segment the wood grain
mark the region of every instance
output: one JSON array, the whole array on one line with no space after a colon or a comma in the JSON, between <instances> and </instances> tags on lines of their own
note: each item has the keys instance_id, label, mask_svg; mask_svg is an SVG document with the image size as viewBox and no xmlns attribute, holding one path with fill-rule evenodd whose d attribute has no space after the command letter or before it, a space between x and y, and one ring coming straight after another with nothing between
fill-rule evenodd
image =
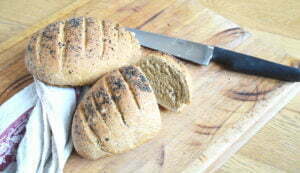
<instances>
[{"instance_id":1,"label":"wood grain","mask_svg":"<svg viewBox=\"0 0 300 173\"><path fill-rule=\"evenodd\" d=\"M1 13L0 22L0 32L6 34L1 34L0 38L0 42L2 42L29 28L38 22L51 15L59 10L75 2L71 0L52 1L40 0L21 1L19 0L10 0L8 1L0 1L0 15ZM8 7L10 8L3 8Z\"/></svg>"},{"instance_id":2,"label":"wood grain","mask_svg":"<svg viewBox=\"0 0 300 173\"><path fill-rule=\"evenodd\" d=\"M285 171L259 161L257 161L248 157L243 156L245 155L235 154L230 159L230 161L226 162L227 163L216 172L220 173L224 173L241 172L261 173L269 172L276 173L281 173L285 172Z\"/></svg>"},{"instance_id":3,"label":"wood grain","mask_svg":"<svg viewBox=\"0 0 300 173\"><path fill-rule=\"evenodd\" d=\"M228 21L218 17L212 19L219 21L218 25L227 25L228 29L211 31L207 36L207 31L198 31L193 35L193 31L203 27L213 28L215 23L205 23L212 18L202 18L198 16L212 15L216 14L202 7L200 8L206 10L199 10L199 4L195 1L168 1L159 3L146 1L119 1L109 4L106 1L94 2L89 3L85 6L76 10L82 2L76 1L75 3L60 10L52 8L57 12L53 15L44 13L45 18L40 17L41 21L34 25L34 29L30 28L23 33L19 34L23 37L16 36L7 42L3 42L0 47L1 50L10 49L0 54L0 69L3 72L8 72L7 76L3 76L0 80L5 82L2 84L6 86L12 85L13 87L18 85L12 83L12 79L21 82L25 81L26 86L26 77L23 80L22 75L26 76L22 62L22 55L26 42L25 38L38 29L50 22L70 15L88 15L103 18L109 18L129 26L135 27L176 36L184 37L188 39L226 46L236 46L245 41L239 37L224 37L218 40L218 34L236 26ZM272 131L263 132L265 128L257 135L261 137L252 144L262 143L259 148L255 145L246 146L248 152L239 153L243 151L243 148L238 154L234 163L239 163L233 165L231 160L220 171L224 171L237 170L234 168L242 168L253 172L267 170L271 167L278 170L293 171L299 167L292 167L299 156L291 154L294 150L289 151L286 156L291 158L284 164L280 163L280 157L284 150L275 153L271 151L286 147L286 145L277 145L276 140L267 142L262 142ZM243 25L255 29L246 29L251 31L252 35L250 39L259 38L258 45L265 46L270 42L277 46L271 47L270 53L262 53L263 49L256 51L257 46L251 45L251 39L245 47L237 47L237 50L251 54L261 56L266 58L270 56L280 61L281 57L285 59L296 58L299 54L299 41L296 36L298 29L294 30L292 25L288 33L283 30L267 30L270 28L263 25L258 30L255 25L252 25L253 17L244 18L238 19L237 17L233 19ZM212 128L213 124L198 124L196 126L195 134L202 136L214 136L221 132L216 133L215 130L220 128ZM157 169L167 163L166 159L168 155L168 146L160 144L157 148ZM277 125L272 126L279 134L283 132L291 125L297 124L298 120L293 116L289 116L290 121L278 121ZM293 148L299 147L299 141L290 139L297 138L297 134L288 135L284 132L280 141L289 141L289 145ZM266 150L271 154L267 154L258 161L254 157L253 150L258 154L272 144L275 147L270 150ZM264 101L266 96L259 94L255 96L244 98L245 102L251 102ZM220 10L234 10L244 4L236 3L231 6L233 8L224 8L224 5L214 5ZM257 87L251 86L237 92L257 92ZM201 142L197 141L193 141L188 144L195 147L207 147ZM295 101L291 103L293 111L299 111L299 102ZM262 85L263 90L259 93L270 90L271 86L276 85L272 83L270 87L268 83ZM231 114L233 110L225 107L217 107L221 110L219 114L223 111ZM232 97L228 97L234 92L227 92L224 97L232 99L236 98L240 99L240 95ZM243 10L238 13L246 16L253 11L250 10ZM148 161L144 165L141 169L156 165ZM215 73L219 74L216 69L210 69L204 72L210 72L210 76ZM241 114L245 108L242 106L233 114ZM283 20L278 21L290 21L289 16L282 15ZM4 98L7 98L18 90L10 89L10 93ZM275 18L272 18L273 27L277 27ZM291 114L288 111L278 116L286 116ZM287 33L289 37L294 37L294 39L284 37L282 33ZM172 8L174 13L166 12L167 8ZM101 166L95 163L98 167L94 171L100 170ZM228 12L227 17L235 15ZM83 167L83 165L77 165L76 169ZM109 7L113 9L110 11L104 10ZM20 69L18 73L14 74L16 69ZM278 157L274 160L272 159L275 154ZM202 39L198 39L201 35L205 35ZM206 2L200 2L208 7ZM272 15L271 10L266 15ZM252 164L245 165L250 160ZM263 8L268 5L260 4ZM244 167L240 167L240 163L244 164ZM278 128L281 126L286 126L286 128ZM212 2L206 1L210 3L217 3L217 1ZM195 22L196 26L190 27ZM260 40L266 41L260 44ZM254 10L259 12L260 8ZM184 145L178 149L185 148ZM178 8L183 5L185 8ZM216 8L209 7L216 11ZM261 32L268 31L273 33ZM250 36L243 35L245 38ZM27 20L31 20L29 16ZM247 85L246 81L243 85ZM263 20L259 17L258 20ZM261 167L266 166L266 169ZM3 31L9 31L8 29Z\"/></svg>"},{"instance_id":4,"label":"wood grain","mask_svg":"<svg viewBox=\"0 0 300 173\"><path fill-rule=\"evenodd\" d=\"M285 109L281 110L277 116L272 120L260 131L252 138L250 142L245 145L237 154L235 158L231 159L227 163L231 166L226 166L221 169L226 172L230 171L234 167L239 167L239 164L245 163L245 157L251 160L255 161L254 165L248 165L252 170L251 166L257 167L261 167L263 169L270 167L279 171L286 172L298 172L300 169L299 159L300 157L299 151L300 141L299 134L300 130L299 121L299 112L294 109L298 108L300 104L299 100L300 96L299 95L293 99L289 105L287 105ZM255 173L255 169L251 171ZM238 159L241 157L243 159Z\"/></svg>"},{"instance_id":5,"label":"wood grain","mask_svg":"<svg viewBox=\"0 0 300 173\"><path fill-rule=\"evenodd\" d=\"M252 28L270 33L280 34L294 39L300 39L300 1L294 0L277 0L273 1L267 0L253 0L249 1L231 0L199 0L203 5L209 8L233 21L237 22L237 24L241 25L248 28Z\"/></svg>"},{"instance_id":6,"label":"wood grain","mask_svg":"<svg viewBox=\"0 0 300 173\"><path fill-rule=\"evenodd\" d=\"M26 41L27 38L40 29L46 26L46 25L62 18L68 14L72 11L90 1L88 0L78 0L74 2L59 10L53 14L47 17L43 18L34 25L17 34L15 34L10 38L4 42L0 42L0 52L2 52L12 47L21 44L18 42ZM48 4L44 4L41 6L45 6L45 8L48 8ZM6 11L2 12L0 14L5 16L6 12ZM31 7L29 11L26 11L30 13L31 13L31 9L32 11ZM16 5L14 4L9 4L12 5ZM26 1L25 1L23 2L28 2Z\"/></svg>"}]
</instances>

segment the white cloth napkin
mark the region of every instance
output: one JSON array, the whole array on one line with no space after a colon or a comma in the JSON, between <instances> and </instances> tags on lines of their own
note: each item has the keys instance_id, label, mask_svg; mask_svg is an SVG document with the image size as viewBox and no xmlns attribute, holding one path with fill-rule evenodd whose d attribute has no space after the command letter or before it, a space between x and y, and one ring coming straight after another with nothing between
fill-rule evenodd
<instances>
[{"instance_id":1,"label":"white cloth napkin","mask_svg":"<svg viewBox=\"0 0 300 173\"><path fill-rule=\"evenodd\" d=\"M50 173L57 173L62 172L65 164L72 151L73 146L70 134L72 118L76 105L76 93L74 88L61 88L47 85L39 81L35 80L34 85L34 89L32 97L36 97L36 103L29 118L26 128L26 132L22 140L19 145L17 152L17 164L10 164L4 172L15 172L21 173L25 172ZM31 100L31 97L26 99ZM15 109L19 109L16 106Z\"/></svg>"}]
</instances>

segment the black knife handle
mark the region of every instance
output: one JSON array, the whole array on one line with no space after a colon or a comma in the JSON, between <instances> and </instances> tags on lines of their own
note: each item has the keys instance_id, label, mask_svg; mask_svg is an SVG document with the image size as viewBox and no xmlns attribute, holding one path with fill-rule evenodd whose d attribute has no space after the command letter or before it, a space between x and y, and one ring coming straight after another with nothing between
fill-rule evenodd
<instances>
[{"instance_id":1,"label":"black knife handle","mask_svg":"<svg viewBox=\"0 0 300 173\"><path fill-rule=\"evenodd\" d=\"M300 69L295 68L279 64L261 59L251 56L243 54L228 50L217 47L215 47L213 53L212 61L223 65L228 69L233 71L240 72L252 75L262 76L280 80L287 81L300 81Z\"/></svg>"}]
</instances>

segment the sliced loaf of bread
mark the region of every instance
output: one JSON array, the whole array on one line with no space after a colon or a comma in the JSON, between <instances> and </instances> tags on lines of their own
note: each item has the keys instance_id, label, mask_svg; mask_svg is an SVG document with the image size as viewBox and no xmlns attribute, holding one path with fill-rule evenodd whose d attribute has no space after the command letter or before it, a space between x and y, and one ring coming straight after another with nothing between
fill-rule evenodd
<instances>
[{"instance_id":1,"label":"sliced loaf of bread","mask_svg":"<svg viewBox=\"0 0 300 173\"><path fill-rule=\"evenodd\" d=\"M126 66L105 75L100 79L89 89L80 102L73 117L72 130L72 138L75 149L82 157L93 160L105 156L113 154L122 153L132 149L144 143L154 137L159 132L161 125L161 120L158 105L153 90L144 74L139 67L131 66Z\"/></svg>"},{"instance_id":2,"label":"sliced loaf of bread","mask_svg":"<svg viewBox=\"0 0 300 173\"><path fill-rule=\"evenodd\" d=\"M145 74L149 80L152 87L153 87L158 103L163 107L169 110L177 112L181 110L184 106L190 102L191 93L190 92L189 79L189 75L183 64L174 58L170 56L164 54L158 53L151 53L146 55L139 61L138 65L142 70Z\"/></svg>"}]
</instances>

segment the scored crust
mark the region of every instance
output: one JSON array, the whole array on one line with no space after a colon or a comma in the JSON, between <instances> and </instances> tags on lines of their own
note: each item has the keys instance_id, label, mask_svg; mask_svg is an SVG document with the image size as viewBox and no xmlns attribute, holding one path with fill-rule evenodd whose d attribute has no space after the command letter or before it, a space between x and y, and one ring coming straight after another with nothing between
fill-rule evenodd
<instances>
[{"instance_id":1,"label":"scored crust","mask_svg":"<svg viewBox=\"0 0 300 173\"><path fill-rule=\"evenodd\" d=\"M138 67L132 66L126 66L105 75L99 79L85 95L79 104L74 115L72 127L72 138L76 151L85 158L90 159L97 159L104 156L112 154L122 153L132 149L144 143L154 137L159 131L161 124L159 109L152 89L146 77Z\"/></svg>"},{"instance_id":2,"label":"scored crust","mask_svg":"<svg viewBox=\"0 0 300 173\"><path fill-rule=\"evenodd\" d=\"M48 84L64 86L81 86L91 84L97 80L102 74L125 65L136 63L139 59L141 51L138 42L135 38L133 33L127 31L117 24L106 21L101 21L93 18L77 17L78 18L73 18L51 24L34 34L30 40L25 55L25 61L28 71L38 79Z\"/></svg>"}]
</instances>

